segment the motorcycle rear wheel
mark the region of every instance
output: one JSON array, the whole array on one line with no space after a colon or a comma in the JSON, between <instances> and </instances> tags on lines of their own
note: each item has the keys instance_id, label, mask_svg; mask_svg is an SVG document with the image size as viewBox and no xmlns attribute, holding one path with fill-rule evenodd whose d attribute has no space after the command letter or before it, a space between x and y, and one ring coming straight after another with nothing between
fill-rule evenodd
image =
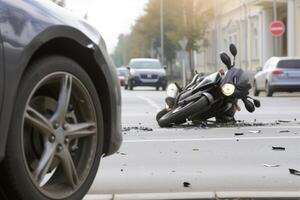
<instances>
[{"instance_id":1,"label":"motorcycle rear wheel","mask_svg":"<svg viewBox=\"0 0 300 200\"><path fill-rule=\"evenodd\" d=\"M205 112L210 108L208 99L204 96L198 100L194 102L188 104L182 107L178 107L169 111L169 112L162 116L158 121L159 126L162 127L169 127L173 125L174 124L180 124L185 122L187 118L191 116L196 113L203 112Z\"/></svg>"}]
</instances>

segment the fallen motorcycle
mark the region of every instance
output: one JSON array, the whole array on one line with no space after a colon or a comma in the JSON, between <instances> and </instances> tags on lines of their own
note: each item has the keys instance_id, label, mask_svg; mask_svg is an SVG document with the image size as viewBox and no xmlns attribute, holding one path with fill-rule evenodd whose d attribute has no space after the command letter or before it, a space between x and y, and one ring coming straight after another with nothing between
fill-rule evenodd
<instances>
[{"instance_id":1,"label":"fallen motorcycle","mask_svg":"<svg viewBox=\"0 0 300 200\"><path fill-rule=\"evenodd\" d=\"M238 100L242 100L248 112L254 112L256 107L260 107L260 101L249 96L249 91L251 88L248 75L241 69L235 68L235 60L237 53L236 45L230 44L230 51L234 58L233 63L231 61L230 57L224 52L220 54L220 58L227 68L227 71L221 70L207 76L202 76L196 72L191 82L184 87L180 87L177 83L170 84L167 89L166 108L162 110L157 114L156 119L160 127L170 127L174 125L182 124L192 120L193 123L204 122L209 119L215 117L217 122L226 123L235 122L234 114L241 109L238 105Z\"/></svg>"}]
</instances>

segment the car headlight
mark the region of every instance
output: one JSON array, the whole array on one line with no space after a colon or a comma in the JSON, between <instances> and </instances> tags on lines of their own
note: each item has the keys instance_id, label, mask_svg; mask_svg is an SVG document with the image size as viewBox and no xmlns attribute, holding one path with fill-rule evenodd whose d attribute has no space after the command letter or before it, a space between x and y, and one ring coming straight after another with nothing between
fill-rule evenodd
<instances>
[{"instance_id":1,"label":"car headlight","mask_svg":"<svg viewBox=\"0 0 300 200\"><path fill-rule=\"evenodd\" d=\"M235 90L235 86L233 84L227 83L228 84L224 84L222 87L222 93L226 96L230 96L234 94Z\"/></svg>"}]
</instances>

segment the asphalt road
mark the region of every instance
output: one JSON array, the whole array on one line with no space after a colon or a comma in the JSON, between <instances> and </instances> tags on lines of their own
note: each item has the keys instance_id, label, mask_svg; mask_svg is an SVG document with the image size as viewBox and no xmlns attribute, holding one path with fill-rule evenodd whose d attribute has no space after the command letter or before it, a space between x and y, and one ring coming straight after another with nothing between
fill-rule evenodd
<instances>
[{"instance_id":1,"label":"asphalt road","mask_svg":"<svg viewBox=\"0 0 300 200\"><path fill-rule=\"evenodd\" d=\"M200 127L186 126L165 129L159 128L155 120L155 116L158 110L164 107L165 92L147 88L138 88L133 91L122 91L123 103L123 111L122 115L124 131L124 142L119 152L113 156L103 159L98 174L90 192L95 199L101 198L95 194L167 193L181 193L186 194L198 192L210 194L225 193L233 196L239 192L251 192L248 194L259 194L259 192L275 193L281 192L287 196L290 192L297 196L300 188L300 176L289 174L289 168L300 169L300 94L276 94L274 98L260 97L263 106L254 113L247 113L244 108L235 118L251 123L268 123L263 126L221 127L212 127L204 129ZM272 150L272 146L286 147L283 151ZM184 182L190 183L189 187L183 187ZM276 125L275 120L284 120ZM240 136L235 136L235 133L244 133Z\"/></svg>"}]
</instances>

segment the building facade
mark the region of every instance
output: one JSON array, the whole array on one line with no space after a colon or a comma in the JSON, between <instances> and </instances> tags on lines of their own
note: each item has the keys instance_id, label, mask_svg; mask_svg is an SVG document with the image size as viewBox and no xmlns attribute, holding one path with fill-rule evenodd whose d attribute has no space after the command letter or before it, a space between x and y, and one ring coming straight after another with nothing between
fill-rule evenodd
<instances>
[{"instance_id":1,"label":"building facade","mask_svg":"<svg viewBox=\"0 0 300 200\"><path fill-rule=\"evenodd\" d=\"M253 72L259 67L263 66L267 59L273 56L300 56L300 0L218 0L214 0L207 9L213 9L214 17L211 21L207 32L208 46L202 48L200 52L195 53L195 65L198 71L208 73L217 69L222 65L218 56L221 51L227 51L230 43L236 44L239 53L237 57L237 65L242 68L248 71ZM271 36L270 25L273 20L281 21L285 24L286 30L282 36L278 37ZM276 7L278 9L272 9Z\"/></svg>"}]
</instances>

